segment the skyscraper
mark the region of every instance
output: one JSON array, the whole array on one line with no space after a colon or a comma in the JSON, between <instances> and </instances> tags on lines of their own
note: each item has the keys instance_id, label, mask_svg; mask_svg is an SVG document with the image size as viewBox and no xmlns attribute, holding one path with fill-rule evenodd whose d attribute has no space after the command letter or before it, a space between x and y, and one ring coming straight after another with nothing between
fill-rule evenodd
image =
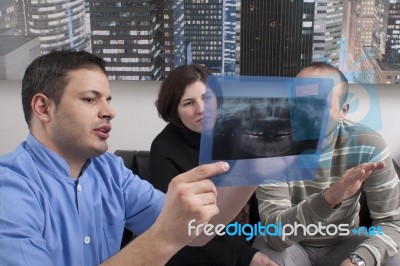
<instances>
[{"instance_id":1,"label":"skyscraper","mask_svg":"<svg viewBox=\"0 0 400 266\"><path fill-rule=\"evenodd\" d=\"M322 61L333 65L339 67L341 38L342 36L343 0L315 0L315 14L313 29L313 34L314 38L313 43L313 61ZM314 2L314 0L304 0L304 3L308 2L310 3Z\"/></svg>"},{"instance_id":2,"label":"skyscraper","mask_svg":"<svg viewBox=\"0 0 400 266\"><path fill-rule=\"evenodd\" d=\"M395 84L400 84L400 0L374 0L374 21L372 35L372 47L363 49L366 51L370 51L365 58L362 67L363 74L360 79L363 81L371 81L380 83Z\"/></svg>"},{"instance_id":3,"label":"skyscraper","mask_svg":"<svg viewBox=\"0 0 400 266\"><path fill-rule=\"evenodd\" d=\"M287 0L242 0L241 6L240 69L240 75L295 76L302 68L314 61L323 61L339 67L341 41L342 37L343 0L301 0L297 1Z\"/></svg>"},{"instance_id":4,"label":"skyscraper","mask_svg":"<svg viewBox=\"0 0 400 266\"><path fill-rule=\"evenodd\" d=\"M182 33L183 29L183 0L170 0L166 1L158 0L135 0L119 2L112 0L88 0L89 6L92 35L92 51L105 59L108 63L107 69L110 79L115 80L160 80L173 68L183 62L184 46Z\"/></svg>"},{"instance_id":5,"label":"skyscraper","mask_svg":"<svg viewBox=\"0 0 400 266\"><path fill-rule=\"evenodd\" d=\"M236 47L236 30L237 32L236 23L236 14L237 16L236 8L237 0L225 0L224 5L224 13L225 19L224 17L223 32L223 64L222 74L227 75L235 75Z\"/></svg>"},{"instance_id":6,"label":"skyscraper","mask_svg":"<svg viewBox=\"0 0 400 266\"><path fill-rule=\"evenodd\" d=\"M28 0L15 0L14 9L15 7L16 15L16 34L21 35L30 35L29 31L28 14L29 10L28 9Z\"/></svg>"},{"instance_id":7,"label":"skyscraper","mask_svg":"<svg viewBox=\"0 0 400 266\"><path fill-rule=\"evenodd\" d=\"M351 7L349 29L349 44L348 51L350 55L355 62L359 61L362 53L362 47L372 47L372 35L375 18L374 6L375 0L352 0L351 3Z\"/></svg>"},{"instance_id":8,"label":"skyscraper","mask_svg":"<svg viewBox=\"0 0 400 266\"><path fill-rule=\"evenodd\" d=\"M376 82L372 76L367 79L363 79L362 77L366 78L366 66L371 67L371 62L366 62L371 55L372 35L375 19L375 0L351 0L348 7L350 12L348 26L348 34L346 39L348 44L346 56L343 59L344 69L349 80L357 82Z\"/></svg>"},{"instance_id":9,"label":"skyscraper","mask_svg":"<svg viewBox=\"0 0 400 266\"><path fill-rule=\"evenodd\" d=\"M162 68L164 72L163 77L167 76L169 72L173 70L176 67L184 64L185 60L185 56L184 52L185 50L184 33L184 5L183 0L163 0L162 21L160 30L161 32L161 44L162 50L160 55L163 59Z\"/></svg>"},{"instance_id":10,"label":"skyscraper","mask_svg":"<svg viewBox=\"0 0 400 266\"><path fill-rule=\"evenodd\" d=\"M295 76L299 70L310 63L312 59L314 16L315 4L313 0L296 1L286 0L241 0L240 57L240 74L245 75L268 76Z\"/></svg>"},{"instance_id":11,"label":"skyscraper","mask_svg":"<svg viewBox=\"0 0 400 266\"><path fill-rule=\"evenodd\" d=\"M88 50L90 46L89 37L86 31L85 22L85 11L84 0L73 0L69 1L61 0L43 0L41 1L28 1L26 8L29 26L28 27L31 34L39 36L41 52L42 54L47 53L52 50Z\"/></svg>"},{"instance_id":12,"label":"skyscraper","mask_svg":"<svg viewBox=\"0 0 400 266\"><path fill-rule=\"evenodd\" d=\"M236 0L185 0L185 38L186 42L190 43L192 48L192 59L194 63L203 65L216 74L234 74L235 70L235 33L236 25L235 21L236 13Z\"/></svg>"},{"instance_id":13,"label":"skyscraper","mask_svg":"<svg viewBox=\"0 0 400 266\"><path fill-rule=\"evenodd\" d=\"M15 10L13 0L2 0L0 3L0 29L13 29L15 26Z\"/></svg>"},{"instance_id":14,"label":"skyscraper","mask_svg":"<svg viewBox=\"0 0 400 266\"><path fill-rule=\"evenodd\" d=\"M378 60L382 63L382 68L388 67L400 70L400 0L390 0L386 1L382 0L376 0L377 4L375 8L379 19L375 24L376 28L374 29L373 40L373 51Z\"/></svg>"}]
</instances>

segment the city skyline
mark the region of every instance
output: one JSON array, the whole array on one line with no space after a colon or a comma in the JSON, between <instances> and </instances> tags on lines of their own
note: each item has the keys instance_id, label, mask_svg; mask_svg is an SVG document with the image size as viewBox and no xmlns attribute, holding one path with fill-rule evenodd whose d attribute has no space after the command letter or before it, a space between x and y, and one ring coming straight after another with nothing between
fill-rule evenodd
<instances>
[{"instance_id":1,"label":"city skyline","mask_svg":"<svg viewBox=\"0 0 400 266\"><path fill-rule=\"evenodd\" d=\"M365 83L377 83L400 84L400 0L306 0L300 1L278 0L144 0L140 1L90 0L51 0L6 0L0 3L0 79L15 79L23 74L12 71L26 67L35 57L55 49L74 50L84 50L95 53L108 62L107 69L110 80L163 80L173 68L183 64L196 63L203 65L218 75L293 76L301 69L313 61L323 61L339 67L351 81Z\"/></svg>"}]
</instances>

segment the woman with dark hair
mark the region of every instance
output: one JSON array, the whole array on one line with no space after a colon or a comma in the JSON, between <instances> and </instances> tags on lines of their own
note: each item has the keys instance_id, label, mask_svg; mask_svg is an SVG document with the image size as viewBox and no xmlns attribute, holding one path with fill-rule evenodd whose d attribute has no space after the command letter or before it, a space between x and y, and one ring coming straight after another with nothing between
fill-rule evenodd
<instances>
[{"instance_id":1,"label":"woman with dark hair","mask_svg":"<svg viewBox=\"0 0 400 266\"><path fill-rule=\"evenodd\" d=\"M202 123L205 97L214 97L215 101L215 107L217 106L215 95L211 93L206 93L206 79L212 73L200 65L184 65L174 69L162 83L156 106L160 117L168 123L153 141L151 147L149 168L152 177L151 181L155 187L166 193L168 185L173 177L197 166L199 162L200 138ZM205 245L200 247L186 246L169 261L167 265L277 265L257 250L250 247L243 236L216 236ZM254 191L256 187L248 187L232 188L218 188L217 201L221 212L227 211L239 213L240 208L232 207L236 203L242 207ZM235 201L232 205L232 196L235 192Z\"/></svg>"}]
</instances>

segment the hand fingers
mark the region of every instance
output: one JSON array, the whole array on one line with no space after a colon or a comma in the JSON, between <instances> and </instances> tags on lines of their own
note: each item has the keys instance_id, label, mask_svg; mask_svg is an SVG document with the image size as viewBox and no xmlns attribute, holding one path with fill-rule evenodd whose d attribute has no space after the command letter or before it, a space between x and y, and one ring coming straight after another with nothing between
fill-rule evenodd
<instances>
[{"instance_id":1,"label":"hand fingers","mask_svg":"<svg viewBox=\"0 0 400 266\"><path fill-rule=\"evenodd\" d=\"M361 165L363 172L362 170L362 174L365 178L369 176L373 171L381 169L385 167L385 162L383 161L382 161L375 163L376 162L363 164Z\"/></svg>"},{"instance_id":2,"label":"hand fingers","mask_svg":"<svg viewBox=\"0 0 400 266\"><path fill-rule=\"evenodd\" d=\"M381 161L377 163L377 168L375 169L383 169L386 165L387 164L383 161Z\"/></svg>"},{"instance_id":3,"label":"hand fingers","mask_svg":"<svg viewBox=\"0 0 400 266\"><path fill-rule=\"evenodd\" d=\"M209 204L211 205L206 205L201 207L201 208L192 211L192 217L194 221L194 224L201 224L208 223L211 219L211 218L215 216L219 213L219 209L216 204Z\"/></svg>"},{"instance_id":4,"label":"hand fingers","mask_svg":"<svg viewBox=\"0 0 400 266\"><path fill-rule=\"evenodd\" d=\"M180 182L190 183L199 181L216 175L221 174L229 170L229 164L225 162L216 162L216 163L201 165L192 169L191 170L180 175L176 177Z\"/></svg>"},{"instance_id":5,"label":"hand fingers","mask_svg":"<svg viewBox=\"0 0 400 266\"><path fill-rule=\"evenodd\" d=\"M217 191L215 186L212 181L208 179L190 183L185 183L175 177L170 183L169 186L168 192L174 191L174 194L179 198L180 202L184 204L189 212L195 213L195 216L200 215L201 217L202 208L205 206L216 205L217 199ZM207 217L204 219L208 219Z\"/></svg>"},{"instance_id":6,"label":"hand fingers","mask_svg":"<svg viewBox=\"0 0 400 266\"><path fill-rule=\"evenodd\" d=\"M193 197L193 194L191 199L194 204L196 204L196 206L203 206L207 205L216 204L216 197L214 193L212 192L207 192L209 193L205 193L194 195Z\"/></svg>"},{"instance_id":7,"label":"hand fingers","mask_svg":"<svg viewBox=\"0 0 400 266\"><path fill-rule=\"evenodd\" d=\"M373 171L384 168L385 166L385 162L383 161L381 161L376 163L377 162L364 163L348 170L349 179L350 178L354 178L358 180L359 181L363 182Z\"/></svg>"},{"instance_id":8,"label":"hand fingers","mask_svg":"<svg viewBox=\"0 0 400 266\"><path fill-rule=\"evenodd\" d=\"M211 180L207 179L199 181L198 181L194 183L190 183L186 184L186 186L185 190L188 192L195 194L200 194L202 193L213 192L215 197L216 195L217 197L217 190L214 184Z\"/></svg>"},{"instance_id":9,"label":"hand fingers","mask_svg":"<svg viewBox=\"0 0 400 266\"><path fill-rule=\"evenodd\" d=\"M362 171L363 169L366 172L370 172L376 169L377 167L377 163L367 163L360 165Z\"/></svg>"},{"instance_id":10,"label":"hand fingers","mask_svg":"<svg viewBox=\"0 0 400 266\"><path fill-rule=\"evenodd\" d=\"M191 195L196 195L206 193L212 193L215 199L217 196L217 190L214 184L211 180L207 179L201 180L196 182L186 183L182 181L183 180L178 178L181 176L178 176L173 179L170 181L168 191L173 190L180 197L184 197L188 195L193 196Z\"/></svg>"}]
</instances>

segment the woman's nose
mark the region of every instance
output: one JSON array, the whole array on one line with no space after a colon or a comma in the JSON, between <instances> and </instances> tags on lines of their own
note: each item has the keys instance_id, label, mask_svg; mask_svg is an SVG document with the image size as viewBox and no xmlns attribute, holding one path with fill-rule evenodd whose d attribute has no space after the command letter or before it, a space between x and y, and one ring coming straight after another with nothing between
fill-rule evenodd
<instances>
[{"instance_id":1,"label":"woman's nose","mask_svg":"<svg viewBox=\"0 0 400 266\"><path fill-rule=\"evenodd\" d=\"M197 113L202 114L204 111L204 101L200 101L202 102L198 102L197 107Z\"/></svg>"}]
</instances>

